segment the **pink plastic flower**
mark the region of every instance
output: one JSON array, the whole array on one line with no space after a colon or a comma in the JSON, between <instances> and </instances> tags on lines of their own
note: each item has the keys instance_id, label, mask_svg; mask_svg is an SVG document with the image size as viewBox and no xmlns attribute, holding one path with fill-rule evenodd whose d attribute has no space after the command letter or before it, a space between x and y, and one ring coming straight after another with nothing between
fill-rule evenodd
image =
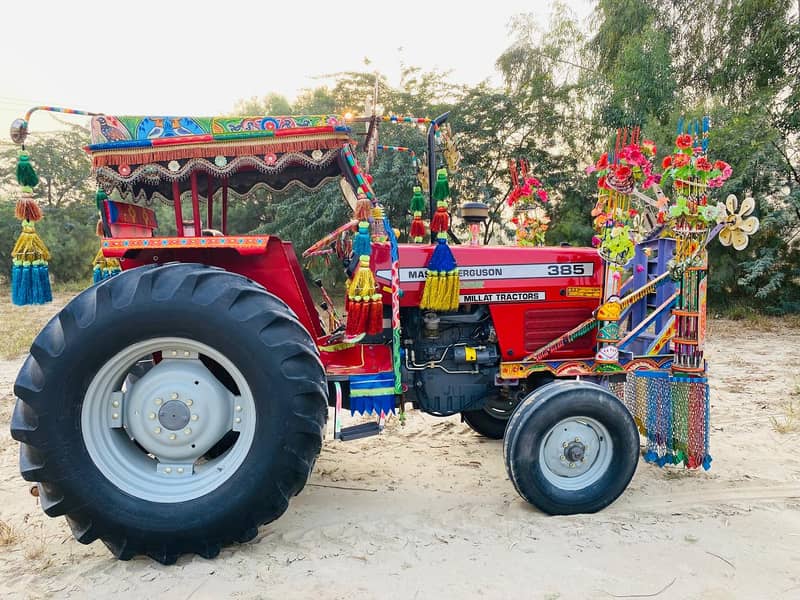
<instances>
[{"instance_id":1,"label":"pink plastic flower","mask_svg":"<svg viewBox=\"0 0 800 600\"><path fill-rule=\"evenodd\" d=\"M536 193L540 201L544 203L548 201L548 195L546 190L542 188L539 188Z\"/></svg>"}]
</instances>

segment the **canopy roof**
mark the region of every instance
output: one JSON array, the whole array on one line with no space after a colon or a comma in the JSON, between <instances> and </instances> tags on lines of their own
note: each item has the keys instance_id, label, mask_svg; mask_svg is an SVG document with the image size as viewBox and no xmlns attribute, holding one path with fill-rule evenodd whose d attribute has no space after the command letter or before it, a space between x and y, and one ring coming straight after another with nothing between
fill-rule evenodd
<instances>
[{"instance_id":1,"label":"canopy roof","mask_svg":"<svg viewBox=\"0 0 800 600\"><path fill-rule=\"evenodd\" d=\"M330 178L341 174L340 152L350 141L350 129L341 117L333 115L225 117L119 116L99 115L91 119L91 143L85 150L91 155L97 181L107 192L116 188L138 197L156 194L168 199L173 197L173 184L177 183L180 192L188 190L192 173L202 173L220 179L225 179L235 192L245 194L259 184L274 191L282 190L295 183L311 189L317 188Z\"/></svg>"}]
</instances>

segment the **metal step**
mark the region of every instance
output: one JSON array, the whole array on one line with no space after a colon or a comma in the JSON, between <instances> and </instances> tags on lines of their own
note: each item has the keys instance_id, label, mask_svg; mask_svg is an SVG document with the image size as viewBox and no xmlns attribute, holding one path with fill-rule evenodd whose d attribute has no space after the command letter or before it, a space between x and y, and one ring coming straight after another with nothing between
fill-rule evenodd
<instances>
[{"instance_id":1,"label":"metal step","mask_svg":"<svg viewBox=\"0 0 800 600\"><path fill-rule=\"evenodd\" d=\"M349 441L372 436L380 434L381 428L377 422L369 422L342 428L339 435L339 439L343 441Z\"/></svg>"}]
</instances>

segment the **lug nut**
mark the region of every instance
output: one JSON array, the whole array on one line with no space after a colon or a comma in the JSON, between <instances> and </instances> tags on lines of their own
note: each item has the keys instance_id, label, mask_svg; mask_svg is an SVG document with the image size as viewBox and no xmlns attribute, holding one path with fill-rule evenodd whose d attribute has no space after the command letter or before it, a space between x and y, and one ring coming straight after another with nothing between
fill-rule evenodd
<instances>
[{"instance_id":1,"label":"lug nut","mask_svg":"<svg viewBox=\"0 0 800 600\"><path fill-rule=\"evenodd\" d=\"M116 400L112 402L112 406L115 408L119 407L119 401Z\"/></svg>"},{"instance_id":2,"label":"lug nut","mask_svg":"<svg viewBox=\"0 0 800 600\"><path fill-rule=\"evenodd\" d=\"M241 423L241 418L236 417L238 418L235 419L235 423Z\"/></svg>"},{"instance_id":3,"label":"lug nut","mask_svg":"<svg viewBox=\"0 0 800 600\"><path fill-rule=\"evenodd\" d=\"M184 428L184 434L187 435L191 435L192 431L190 428L186 428L185 430Z\"/></svg>"},{"instance_id":4,"label":"lug nut","mask_svg":"<svg viewBox=\"0 0 800 600\"><path fill-rule=\"evenodd\" d=\"M190 353L191 352L185 351L184 352L184 357L189 357Z\"/></svg>"},{"instance_id":5,"label":"lug nut","mask_svg":"<svg viewBox=\"0 0 800 600\"><path fill-rule=\"evenodd\" d=\"M196 414L194 414L191 416L191 420L193 421L197 421L199 418L200 417Z\"/></svg>"},{"instance_id":6,"label":"lug nut","mask_svg":"<svg viewBox=\"0 0 800 600\"><path fill-rule=\"evenodd\" d=\"M160 434L162 430L161 429L160 427L157 427L153 430L155 434Z\"/></svg>"},{"instance_id":7,"label":"lug nut","mask_svg":"<svg viewBox=\"0 0 800 600\"><path fill-rule=\"evenodd\" d=\"M235 408L235 409L237 412L241 412L242 410L242 406L238 405Z\"/></svg>"},{"instance_id":8,"label":"lug nut","mask_svg":"<svg viewBox=\"0 0 800 600\"><path fill-rule=\"evenodd\" d=\"M188 406L192 406L193 404L193 400L191 399L187 399L185 402L186 405Z\"/></svg>"},{"instance_id":9,"label":"lug nut","mask_svg":"<svg viewBox=\"0 0 800 600\"><path fill-rule=\"evenodd\" d=\"M112 415L112 419L115 420L119 419L119 414L117 413L113 413Z\"/></svg>"},{"instance_id":10,"label":"lug nut","mask_svg":"<svg viewBox=\"0 0 800 600\"><path fill-rule=\"evenodd\" d=\"M170 434L169 437L170 440L175 440L177 436L173 433L174 434Z\"/></svg>"},{"instance_id":11,"label":"lug nut","mask_svg":"<svg viewBox=\"0 0 800 600\"><path fill-rule=\"evenodd\" d=\"M566 460L565 456L563 454L562 456L561 454L560 459L562 462Z\"/></svg>"},{"instance_id":12,"label":"lug nut","mask_svg":"<svg viewBox=\"0 0 800 600\"><path fill-rule=\"evenodd\" d=\"M562 445L563 448L567 448L568 446L567 442L563 442Z\"/></svg>"},{"instance_id":13,"label":"lug nut","mask_svg":"<svg viewBox=\"0 0 800 600\"><path fill-rule=\"evenodd\" d=\"M184 473L184 468L180 467L177 468L177 473L182 474Z\"/></svg>"},{"instance_id":14,"label":"lug nut","mask_svg":"<svg viewBox=\"0 0 800 600\"><path fill-rule=\"evenodd\" d=\"M164 470L164 472L168 474L172 472L172 469L170 467L166 467Z\"/></svg>"},{"instance_id":15,"label":"lug nut","mask_svg":"<svg viewBox=\"0 0 800 600\"><path fill-rule=\"evenodd\" d=\"M154 420L156 418L156 414L154 413L150 413L148 416L148 417L150 420Z\"/></svg>"},{"instance_id":16,"label":"lug nut","mask_svg":"<svg viewBox=\"0 0 800 600\"><path fill-rule=\"evenodd\" d=\"M574 441L577 443L581 443L579 442L581 441L579 437L576 437Z\"/></svg>"},{"instance_id":17,"label":"lug nut","mask_svg":"<svg viewBox=\"0 0 800 600\"><path fill-rule=\"evenodd\" d=\"M173 356L177 356L177 351L173 351L175 350L171 351L171 355Z\"/></svg>"},{"instance_id":18,"label":"lug nut","mask_svg":"<svg viewBox=\"0 0 800 600\"><path fill-rule=\"evenodd\" d=\"M575 468L575 464L574 462L570 462L569 465L570 468Z\"/></svg>"},{"instance_id":19,"label":"lug nut","mask_svg":"<svg viewBox=\"0 0 800 600\"><path fill-rule=\"evenodd\" d=\"M163 402L164 401L160 398L156 398L154 401L155 404L157 405L161 405Z\"/></svg>"},{"instance_id":20,"label":"lug nut","mask_svg":"<svg viewBox=\"0 0 800 600\"><path fill-rule=\"evenodd\" d=\"M179 396L178 393L173 392L173 393L170 394L170 398L173 400L177 400Z\"/></svg>"}]
</instances>

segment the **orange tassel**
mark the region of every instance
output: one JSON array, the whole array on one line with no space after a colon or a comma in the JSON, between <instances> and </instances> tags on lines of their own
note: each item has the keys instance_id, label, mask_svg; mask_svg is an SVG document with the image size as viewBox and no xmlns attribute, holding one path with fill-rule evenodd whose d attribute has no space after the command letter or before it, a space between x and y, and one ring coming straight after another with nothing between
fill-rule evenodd
<instances>
[{"instance_id":1,"label":"orange tassel","mask_svg":"<svg viewBox=\"0 0 800 600\"><path fill-rule=\"evenodd\" d=\"M370 200L363 194L359 194L356 204L355 213L355 219L362 221L369 221L371 215L372 209L372 204Z\"/></svg>"},{"instance_id":2,"label":"orange tassel","mask_svg":"<svg viewBox=\"0 0 800 600\"><path fill-rule=\"evenodd\" d=\"M17 201L15 209L15 215L17 219L26 221L35 222L42 219L42 212L36 200L29 194L23 193L22 197Z\"/></svg>"},{"instance_id":3,"label":"orange tassel","mask_svg":"<svg viewBox=\"0 0 800 600\"><path fill-rule=\"evenodd\" d=\"M425 225L421 217L420 213L415 212L414 217L411 224L409 235L414 242L421 241L426 234Z\"/></svg>"},{"instance_id":4,"label":"orange tassel","mask_svg":"<svg viewBox=\"0 0 800 600\"><path fill-rule=\"evenodd\" d=\"M359 297L351 299L349 310L347 314L346 331L346 336L354 337L364 333L367 316L366 312L367 306L365 302Z\"/></svg>"}]
</instances>

